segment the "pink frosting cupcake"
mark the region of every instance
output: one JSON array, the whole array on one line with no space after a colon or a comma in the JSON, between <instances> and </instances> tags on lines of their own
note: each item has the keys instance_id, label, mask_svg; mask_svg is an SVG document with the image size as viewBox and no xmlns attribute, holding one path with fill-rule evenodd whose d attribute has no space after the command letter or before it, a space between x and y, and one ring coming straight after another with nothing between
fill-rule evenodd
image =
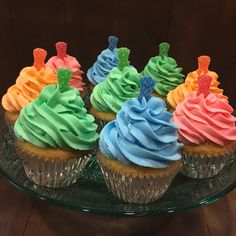
<instances>
[{"instance_id":1,"label":"pink frosting cupcake","mask_svg":"<svg viewBox=\"0 0 236 236\"><path fill-rule=\"evenodd\" d=\"M183 142L184 146L182 150L183 158L183 174L195 178L207 178L216 175L223 167L232 162L236 148L236 128L235 124L236 118L232 115L233 109L229 104L227 100L214 93L209 93L209 90L212 79L208 74L198 77L199 89L197 93L192 93L185 98L184 102L178 105L174 114L173 120L179 128L179 141Z\"/></svg>"},{"instance_id":2,"label":"pink frosting cupcake","mask_svg":"<svg viewBox=\"0 0 236 236\"><path fill-rule=\"evenodd\" d=\"M64 42L58 42L54 45L56 46L57 54L57 55L50 58L46 64L46 67L48 67L52 69L55 74L57 74L58 69L61 68L69 68L72 72L73 73L71 79L69 83L69 85L79 90L80 92L84 90L83 88L85 84L82 80L82 77L83 71L80 69L81 67L80 63L78 62L76 58L67 54L67 44Z\"/></svg>"}]
</instances>

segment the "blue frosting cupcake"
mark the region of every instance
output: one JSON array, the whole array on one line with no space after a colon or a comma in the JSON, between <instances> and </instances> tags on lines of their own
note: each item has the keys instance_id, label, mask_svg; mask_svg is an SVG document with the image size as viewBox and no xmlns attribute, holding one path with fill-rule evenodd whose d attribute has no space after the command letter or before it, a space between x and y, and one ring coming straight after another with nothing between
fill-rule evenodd
<instances>
[{"instance_id":1,"label":"blue frosting cupcake","mask_svg":"<svg viewBox=\"0 0 236 236\"><path fill-rule=\"evenodd\" d=\"M117 197L131 203L147 203L156 200L161 197L168 187L173 179L180 169L181 163L181 158L179 151L182 146L178 141L178 137L177 132L178 128L175 123L171 121L173 115L167 111L165 102L161 98L151 97L151 93L155 82L150 77L146 77L141 80L141 91L139 97L135 99L129 100L124 104L118 113L115 120L107 124L103 129L100 135L99 147L101 152L97 156L108 187Z\"/></svg>"},{"instance_id":2,"label":"blue frosting cupcake","mask_svg":"<svg viewBox=\"0 0 236 236\"><path fill-rule=\"evenodd\" d=\"M118 38L114 36L110 36L108 39L109 45L107 49L103 50L99 56L97 57L97 61L94 63L92 67L88 69L87 73L87 77L92 84L95 85L100 83L104 81L111 70L118 65L118 61L117 46Z\"/></svg>"}]
</instances>

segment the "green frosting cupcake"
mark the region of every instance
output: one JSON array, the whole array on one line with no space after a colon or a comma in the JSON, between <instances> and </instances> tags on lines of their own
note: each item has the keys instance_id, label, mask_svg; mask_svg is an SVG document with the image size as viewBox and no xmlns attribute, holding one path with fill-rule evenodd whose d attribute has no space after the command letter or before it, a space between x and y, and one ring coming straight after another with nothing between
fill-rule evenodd
<instances>
[{"instance_id":1,"label":"green frosting cupcake","mask_svg":"<svg viewBox=\"0 0 236 236\"><path fill-rule=\"evenodd\" d=\"M170 46L169 44L164 42L159 45L159 55L151 58L141 74L144 76L151 76L156 82L155 86L154 88L157 93L162 96L167 96L168 92L172 90L180 84L184 82L184 75L180 72L182 72L182 68L178 67L176 61L172 58L168 56L168 51Z\"/></svg>"},{"instance_id":2,"label":"green frosting cupcake","mask_svg":"<svg viewBox=\"0 0 236 236\"><path fill-rule=\"evenodd\" d=\"M95 86L91 95L90 100L93 107L99 111L106 112L112 112L116 113L120 110L123 103L129 99L137 97L139 95L140 87L140 80L139 82L140 75L135 68L129 65L128 57L130 52L130 50L126 48L119 48L118 51L118 66L112 69L109 74L106 80L99 84Z\"/></svg>"},{"instance_id":3,"label":"green frosting cupcake","mask_svg":"<svg viewBox=\"0 0 236 236\"><path fill-rule=\"evenodd\" d=\"M94 117L86 112L88 111L84 107L84 103L79 94L78 90L73 88L68 85L72 72L68 69L58 69L58 85L50 85L46 87L41 91L40 96L31 103L21 110L19 118L16 122L14 127L14 131L18 139L27 141L37 146L45 148L50 147L73 150L90 150L98 138L98 134L96 132L97 126L94 122Z\"/></svg>"}]
</instances>

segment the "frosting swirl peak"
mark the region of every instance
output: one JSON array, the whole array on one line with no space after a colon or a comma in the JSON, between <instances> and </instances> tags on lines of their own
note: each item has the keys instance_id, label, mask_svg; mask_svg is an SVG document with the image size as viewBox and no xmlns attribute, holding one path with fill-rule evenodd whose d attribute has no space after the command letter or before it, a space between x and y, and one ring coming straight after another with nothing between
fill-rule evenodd
<instances>
[{"instance_id":1,"label":"frosting swirl peak","mask_svg":"<svg viewBox=\"0 0 236 236\"><path fill-rule=\"evenodd\" d=\"M83 72L81 69L81 65L80 64L75 57L71 56L67 54L67 44L64 42L57 42L56 45L57 55L52 57L47 61L46 66L47 67L51 68L56 75L59 68L67 68L71 70L72 72L73 73L69 83L70 85L71 86L79 90L79 91L83 91L83 88L85 84L82 80L82 76Z\"/></svg>"},{"instance_id":2,"label":"frosting swirl peak","mask_svg":"<svg viewBox=\"0 0 236 236\"><path fill-rule=\"evenodd\" d=\"M151 76L156 82L154 89L158 94L162 96L166 96L170 90L174 89L177 86L183 82L184 75L180 72L182 72L182 68L178 67L176 61L172 58L168 56L168 52L170 45L167 43L161 43L159 46L159 50L160 52L158 56L154 57L151 58L141 74L144 76Z\"/></svg>"},{"instance_id":3,"label":"frosting swirl peak","mask_svg":"<svg viewBox=\"0 0 236 236\"><path fill-rule=\"evenodd\" d=\"M87 111L84 107L84 103L79 94L78 90L68 86L67 83L70 78L67 80L66 78L69 74L67 69L60 69L58 72L59 79L58 77L59 85L51 85L44 88L41 93L40 96L22 110L18 119L15 124L14 129L16 135L19 139L27 141L39 147L50 147L77 150L86 150L90 149L98 138L98 134L96 132L97 126L94 122L94 116L87 114ZM62 74L60 79L60 73Z\"/></svg>"},{"instance_id":4,"label":"frosting swirl peak","mask_svg":"<svg viewBox=\"0 0 236 236\"><path fill-rule=\"evenodd\" d=\"M219 94L219 96L227 100L227 96L223 95L223 90L218 87L220 83L218 81L218 76L215 72L211 71L210 72L208 68L210 63L210 57L206 56L201 56L199 57L198 58L198 69L192 72L188 73L184 83L179 85L168 93L167 98L168 103L174 108L176 108L176 106L184 101L185 97L187 97L190 93L199 91L198 90L198 77L202 75L207 75L213 78L212 79L212 80L210 88L210 92Z\"/></svg>"},{"instance_id":5,"label":"frosting swirl peak","mask_svg":"<svg viewBox=\"0 0 236 236\"><path fill-rule=\"evenodd\" d=\"M90 82L95 85L104 81L111 70L118 65L117 45L118 38L114 36L110 36L108 39L109 43L109 45L107 49L103 50L97 58L97 60L93 65L87 72L87 76Z\"/></svg>"},{"instance_id":6,"label":"frosting swirl peak","mask_svg":"<svg viewBox=\"0 0 236 236\"><path fill-rule=\"evenodd\" d=\"M164 101L158 98L153 97L148 100L144 97L139 101L136 97L136 99L129 100L123 104L122 108L118 113L116 119L105 126L100 135L100 139L99 143L100 149L108 158L116 159L128 165L133 165L133 164L145 167L158 168L165 168L169 166L172 161L180 160L180 155L178 151L182 145L176 141L178 140L177 132L177 127L174 123L170 121L172 114L167 111Z\"/></svg>"},{"instance_id":7,"label":"frosting swirl peak","mask_svg":"<svg viewBox=\"0 0 236 236\"><path fill-rule=\"evenodd\" d=\"M26 67L21 70L19 75L16 80L16 83L10 87L7 91L7 93L3 96L2 100L2 104L5 110L14 113L19 113L23 107L24 107L38 97L41 91L45 86L57 83L57 79L53 72L50 68L45 68L44 63L45 58L47 53L44 49L37 48L33 50L34 56L34 65Z\"/></svg>"},{"instance_id":8,"label":"frosting swirl peak","mask_svg":"<svg viewBox=\"0 0 236 236\"><path fill-rule=\"evenodd\" d=\"M128 61L127 54L129 50L124 48L120 48L119 51L120 52L119 65L111 70L106 80L101 83L96 85L91 95L90 100L93 107L100 111L108 112L109 111L116 113L119 111L123 103L129 99L133 98L138 96L140 88L140 84L139 79L140 75L134 67L128 65ZM121 57L124 56L124 58Z\"/></svg>"},{"instance_id":9,"label":"frosting swirl peak","mask_svg":"<svg viewBox=\"0 0 236 236\"><path fill-rule=\"evenodd\" d=\"M231 115L233 108L231 107L226 99L222 99L218 94L211 93L204 98L204 94L196 95L198 94L191 93L185 98L184 102L178 105L174 113L173 121L179 126L179 140L187 144L201 144L207 142L212 142L219 145L223 146L227 142L236 140L236 129L235 124L236 118Z\"/></svg>"}]
</instances>

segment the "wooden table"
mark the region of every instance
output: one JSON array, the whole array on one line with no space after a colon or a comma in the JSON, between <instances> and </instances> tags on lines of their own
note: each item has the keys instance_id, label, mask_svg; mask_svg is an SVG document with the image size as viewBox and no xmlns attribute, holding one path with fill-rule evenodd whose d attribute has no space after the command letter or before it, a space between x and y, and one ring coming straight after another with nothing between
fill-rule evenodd
<instances>
[{"instance_id":1,"label":"wooden table","mask_svg":"<svg viewBox=\"0 0 236 236\"><path fill-rule=\"evenodd\" d=\"M15 188L0 176L0 236L17 236L21 235L46 236L64 235L69 236L77 235L90 236L94 235L99 236L107 235L112 236L122 235L136 236L140 235L177 236L183 236L187 235L196 236L232 236L236 235L236 204L236 190L235 190L214 204L200 208L168 216L156 217L143 217L139 218L129 217L111 217L99 216L83 213L75 212L46 204L39 200L33 199Z\"/></svg>"}]
</instances>

